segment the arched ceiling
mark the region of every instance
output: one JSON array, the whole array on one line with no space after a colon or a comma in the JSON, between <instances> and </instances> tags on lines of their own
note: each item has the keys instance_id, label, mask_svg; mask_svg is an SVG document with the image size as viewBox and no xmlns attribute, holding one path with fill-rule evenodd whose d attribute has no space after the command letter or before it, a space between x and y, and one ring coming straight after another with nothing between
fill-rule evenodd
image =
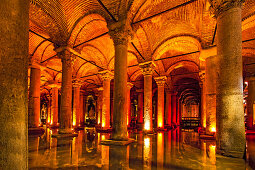
<instances>
[{"instance_id":1,"label":"arched ceiling","mask_svg":"<svg viewBox=\"0 0 255 170\"><path fill-rule=\"evenodd\" d=\"M81 77L83 84L83 88L92 88L99 87L102 83L97 73L106 69L114 71L114 47L113 42L108 33L107 23L120 19L123 15L127 15L134 32L133 38L128 45L128 67L128 73L129 81L141 80L142 73L139 67L139 63L154 60L156 67L152 77L163 76L167 76L169 85L175 85L180 81L187 83L188 79L199 81L198 73L200 70L199 51L204 48L216 44L214 34L216 22L209 10L210 5L207 0L181 0L177 1L169 0L86 0L30 0L29 41L29 52L31 60L36 61L44 68L42 72L42 84L54 80L61 83L61 61L58 57L54 49L60 46L68 46L80 54L80 55L73 60L73 78ZM255 38L255 0L246 0L242 10L243 26L243 41ZM251 58L255 58L255 41L251 40L243 43L243 56ZM245 59L243 64L249 64L254 59ZM245 67L250 73L254 70ZM191 52L193 54L184 55Z\"/></svg>"}]
</instances>

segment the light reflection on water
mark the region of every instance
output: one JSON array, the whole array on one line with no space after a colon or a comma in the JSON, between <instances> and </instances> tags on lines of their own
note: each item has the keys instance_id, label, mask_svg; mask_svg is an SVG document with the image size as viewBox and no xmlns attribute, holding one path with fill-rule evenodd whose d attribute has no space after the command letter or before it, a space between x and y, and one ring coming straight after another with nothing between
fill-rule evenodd
<instances>
[{"instance_id":1,"label":"light reflection on water","mask_svg":"<svg viewBox=\"0 0 255 170\"><path fill-rule=\"evenodd\" d=\"M249 169L246 163L240 159L227 158L216 155L215 141L199 140L198 134L194 132L181 132L179 128L166 132L161 132L146 135L142 133L129 133L130 137L135 139L137 141L127 146L112 146L100 145L100 141L111 138L111 134L103 133L96 133L95 128L85 128L84 130L78 131L78 137L66 139L61 139L51 138L51 134L57 133L57 130L53 130L47 129L44 135L37 137L29 136L29 168L32 169L41 168L45 169L50 168L65 168L94 169L174 169L226 169L226 168Z\"/></svg>"}]
</instances>

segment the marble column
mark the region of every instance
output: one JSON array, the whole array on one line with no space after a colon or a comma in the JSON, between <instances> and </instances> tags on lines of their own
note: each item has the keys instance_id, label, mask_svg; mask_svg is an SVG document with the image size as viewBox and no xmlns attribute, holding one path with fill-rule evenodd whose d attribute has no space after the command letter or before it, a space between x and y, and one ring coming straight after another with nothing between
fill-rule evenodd
<instances>
[{"instance_id":1,"label":"marble column","mask_svg":"<svg viewBox=\"0 0 255 170\"><path fill-rule=\"evenodd\" d=\"M128 140L127 131L127 76L127 61L128 47L128 43L129 23L128 23L127 24L125 20L121 21L120 21L116 24L109 25L109 29L110 31L109 33L114 43L115 50L114 73L114 103L113 118L114 116L113 125L113 134L112 138L115 140Z\"/></svg>"},{"instance_id":2,"label":"marble column","mask_svg":"<svg viewBox=\"0 0 255 170\"><path fill-rule=\"evenodd\" d=\"M53 118L53 122L52 126L58 126L58 86L56 86L52 88L52 106Z\"/></svg>"},{"instance_id":3,"label":"marble column","mask_svg":"<svg viewBox=\"0 0 255 170\"><path fill-rule=\"evenodd\" d=\"M176 113L177 109L177 106L176 108L177 104L177 94L176 93L172 93L171 95L172 99L171 97L172 104L171 102L172 117L172 124L175 125L176 125L176 121L177 111Z\"/></svg>"},{"instance_id":4,"label":"marble column","mask_svg":"<svg viewBox=\"0 0 255 170\"><path fill-rule=\"evenodd\" d=\"M165 111L166 117L166 122L170 127L172 125L171 118L172 118L171 113L171 100L172 102L171 97L171 92L168 88L168 90L166 90L166 107Z\"/></svg>"},{"instance_id":5,"label":"marble column","mask_svg":"<svg viewBox=\"0 0 255 170\"><path fill-rule=\"evenodd\" d=\"M62 76L61 91L61 95L60 118L60 123L59 134L71 134L72 132L72 68L71 53L64 49L57 49L56 51L58 55L59 58L61 58L62 64Z\"/></svg>"},{"instance_id":6,"label":"marble column","mask_svg":"<svg viewBox=\"0 0 255 170\"><path fill-rule=\"evenodd\" d=\"M201 111L200 115L201 121L200 120L202 128L206 128L206 99L205 90L206 92L205 87L206 89L205 80L205 72L200 72L199 74L200 80L201 96Z\"/></svg>"},{"instance_id":7,"label":"marble column","mask_svg":"<svg viewBox=\"0 0 255 170\"><path fill-rule=\"evenodd\" d=\"M80 126L83 127L84 127L85 114L84 109L84 95L81 91L80 93Z\"/></svg>"},{"instance_id":8,"label":"marble column","mask_svg":"<svg viewBox=\"0 0 255 170\"><path fill-rule=\"evenodd\" d=\"M73 85L73 94L74 92L73 97L73 120L72 118L73 122L73 126L77 126L76 127L80 126L80 116L81 118L80 113L80 90L81 84L80 80L74 80Z\"/></svg>"},{"instance_id":9,"label":"marble column","mask_svg":"<svg viewBox=\"0 0 255 170\"><path fill-rule=\"evenodd\" d=\"M40 87L41 79L40 81L41 75L41 71L39 66L33 65L31 66L30 79L29 97L28 118L28 128L38 128L40 125Z\"/></svg>"},{"instance_id":10,"label":"marble column","mask_svg":"<svg viewBox=\"0 0 255 170\"><path fill-rule=\"evenodd\" d=\"M101 124L102 116L102 97L103 87L101 87L97 89L98 93L97 104L97 124L100 125Z\"/></svg>"},{"instance_id":11,"label":"marble column","mask_svg":"<svg viewBox=\"0 0 255 170\"><path fill-rule=\"evenodd\" d=\"M247 112L248 118L247 127L248 129L252 129L254 128L255 118L254 114L255 110L254 111L255 107L255 77L250 77L248 80L248 90L247 107Z\"/></svg>"},{"instance_id":12,"label":"marble column","mask_svg":"<svg viewBox=\"0 0 255 170\"><path fill-rule=\"evenodd\" d=\"M228 0L219 1L213 0L212 3L212 8L217 19L217 45L218 65L219 67L217 84L216 99L217 103L216 108L216 142L217 152L226 156L243 158L245 150L245 143L246 145L245 136L244 116L243 101L243 95L242 60L242 27L241 8L243 0L228 1Z\"/></svg>"},{"instance_id":13,"label":"marble column","mask_svg":"<svg viewBox=\"0 0 255 170\"><path fill-rule=\"evenodd\" d=\"M130 91L133 86L133 84L129 82L127 84L127 125L130 126L131 120L131 101L130 96L131 98L130 94Z\"/></svg>"},{"instance_id":14,"label":"marble column","mask_svg":"<svg viewBox=\"0 0 255 170\"><path fill-rule=\"evenodd\" d=\"M166 76L160 76L162 77L158 77L154 78L157 84L158 88L158 105L157 109L158 107L157 118L157 128L164 128L164 85L167 78Z\"/></svg>"},{"instance_id":15,"label":"marble column","mask_svg":"<svg viewBox=\"0 0 255 170\"><path fill-rule=\"evenodd\" d=\"M105 129L109 129L110 127L110 82L113 77L113 75L111 71L105 70L106 71L99 72L103 81L103 87L102 104L102 111L101 128Z\"/></svg>"},{"instance_id":16,"label":"marble column","mask_svg":"<svg viewBox=\"0 0 255 170\"><path fill-rule=\"evenodd\" d=\"M136 91L138 94L138 107L137 122L140 126L141 125L143 124L143 112L144 114L143 109L143 100L144 102L143 97L143 89L139 89Z\"/></svg>"},{"instance_id":17,"label":"marble column","mask_svg":"<svg viewBox=\"0 0 255 170\"><path fill-rule=\"evenodd\" d=\"M205 88L206 106L206 134L215 133L216 131L216 88L217 70L217 56L209 56L211 57L207 57L205 61L205 74L206 72L205 82L206 90Z\"/></svg>"},{"instance_id":18,"label":"marble column","mask_svg":"<svg viewBox=\"0 0 255 170\"><path fill-rule=\"evenodd\" d=\"M0 137L0 169L12 169L19 170L28 169L28 139L27 134L28 128L28 90L27 92L28 84L28 51L29 47L28 43L29 17L29 2L21 0L2 0L0 4L0 25L1 23L0 32L1 37L0 42L1 46L0 51L0 104L1 104L0 111L0 124L1 128Z\"/></svg>"},{"instance_id":19,"label":"marble column","mask_svg":"<svg viewBox=\"0 0 255 170\"><path fill-rule=\"evenodd\" d=\"M151 61L143 63L142 62L139 66L141 67L144 77L144 130L152 131L153 130L152 117L152 77L153 69L155 66L155 64Z\"/></svg>"}]
</instances>

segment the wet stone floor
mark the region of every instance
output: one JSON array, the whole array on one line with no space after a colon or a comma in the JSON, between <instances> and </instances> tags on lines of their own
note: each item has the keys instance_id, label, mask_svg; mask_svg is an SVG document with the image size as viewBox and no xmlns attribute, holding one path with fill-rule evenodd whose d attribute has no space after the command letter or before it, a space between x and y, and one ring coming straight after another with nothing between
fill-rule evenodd
<instances>
[{"instance_id":1,"label":"wet stone floor","mask_svg":"<svg viewBox=\"0 0 255 170\"><path fill-rule=\"evenodd\" d=\"M95 128L85 128L84 130L78 131L78 137L67 139L61 139L51 138L51 133L57 133L57 130L51 130L47 128L45 134L41 136L29 136L29 169L76 169L74 170L86 169L90 170L97 169L111 169L115 170L122 169L136 169L140 170L145 169L205 169L213 170L220 169L242 169L247 170L252 169L248 164L252 165L252 161L255 149L255 138L251 136L247 141L247 159L246 163L243 159L238 159L225 157L215 154L215 141L204 140L200 140L198 134L194 132L184 132L178 128L170 131L146 135L142 133L129 132L129 136L135 139L135 142L127 146L110 146L100 145L100 141L111 137L110 134L104 133L96 133Z\"/></svg>"}]
</instances>

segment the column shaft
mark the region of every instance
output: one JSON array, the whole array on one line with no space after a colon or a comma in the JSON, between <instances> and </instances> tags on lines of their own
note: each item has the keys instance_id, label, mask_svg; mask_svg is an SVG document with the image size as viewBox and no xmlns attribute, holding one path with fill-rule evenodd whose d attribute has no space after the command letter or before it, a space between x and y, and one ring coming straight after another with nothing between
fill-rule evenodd
<instances>
[{"instance_id":1,"label":"column shaft","mask_svg":"<svg viewBox=\"0 0 255 170\"><path fill-rule=\"evenodd\" d=\"M29 112L28 112L29 114L28 119L29 117L29 122L28 127L31 128L39 127L40 121L40 83L41 71L39 67L33 66L31 68L30 76L30 80L29 97L29 109L28 107Z\"/></svg>"},{"instance_id":2,"label":"column shaft","mask_svg":"<svg viewBox=\"0 0 255 170\"><path fill-rule=\"evenodd\" d=\"M217 33L218 37L217 42L217 54L219 58L219 72L217 92L217 110L216 108L217 116L217 131L216 136L217 148L217 152L221 153L224 155L229 156L238 157L242 158L244 154L245 148L245 129L244 124L243 101L243 92L242 65L242 50L241 7L241 0L239 1L226 1L227 5L226 4L222 5L223 10L220 9L217 18Z\"/></svg>"},{"instance_id":3,"label":"column shaft","mask_svg":"<svg viewBox=\"0 0 255 170\"><path fill-rule=\"evenodd\" d=\"M83 93L80 92L80 120L79 118L80 122L80 125L83 126L84 126L84 117L85 119L84 110L84 97Z\"/></svg>"},{"instance_id":4,"label":"column shaft","mask_svg":"<svg viewBox=\"0 0 255 170\"><path fill-rule=\"evenodd\" d=\"M115 68L114 75L114 109L113 116L114 114L113 127L113 139L120 140L124 140L128 138L127 135L127 83L127 52L128 44L127 46L128 40L126 39L124 40L125 37L123 37L122 41L119 41L118 39L114 41L115 47L115 65L114 70Z\"/></svg>"},{"instance_id":5,"label":"column shaft","mask_svg":"<svg viewBox=\"0 0 255 170\"><path fill-rule=\"evenodd\" d=\"M72 116L72 107L71 109L72 101L72 75L71 58L70 54L67 54L67 51L63 51L59 53L62 63L62 75L61 94L61 102L60 115L61 113L60 120L60 127L59 131L60 135L62 132L63 134L68 133L72 133L72 122L71 124Z\"/></svg>"},{"instance_id":6,"label":"column shaft","mask_svg":"<svg viewBox=\"0 0 255 170\"><path fill-rule=\"evenodd\" d=\"M158 128L164 128L164 86L158 86L158 106L157 125Z\"/></svg>"},{"instance_id":7,"label":"column shaft","mask_svg":"<svg viewBox=\"0 0 255 170\"><path fill-rule=\"evenodd\" d=\"M74 93L73 98L73 126L79 126L80 124L80 86L76 85L74 85L73 89Z\"/></svg>"},{"instance_id":8,"label":"column shaft","mask_svg":"<svg viewBox=\"0 0 255 170\"><path fill-rule=\"evenodd\" d=\"M144 129L147 130L151 130L153 129L152 118L152 76L151 74L149 75L144 75Z\"/></svg>"},{"instance_id":9,"label":"column shaft","mask_svg":"<svg viewBox=\"0 0 255 170\"><path fill-rule=\"evenodd\" d=\"M176 102L177 99L176 94L173 94L171 95L172 97L171 101L172 99L172 107L171 105L172 113L172 124L175 125L176 125L176 118L177 114L176 109L177 111L176 107L177 103Z\"/></svg>"},{"instance_id":10,"label":"column shaft","mask_svg":"<svg viewBox=\"0 0 255 170\"><path fill-rule=\"evenodd\" d=\"M27 76L28 78L28 51L29 47L28 43L29 17L29 2L21 0L2 0L0 4L1 11L0 14L0 36L1 34L0 42L1 46L0 51L0 102L1 105L0 110L0 124L1 128L0 133L0 169L12 169L19 170L28 169L28 161L27 157L28 151L27 145L28 123L28 90L27 92L28 84Z\"/></svg>"},{"instance_id":11,"label":"column shaft","mask_svg":"<svg viewBox=\"0 0 255 170\"><path fill-rule=\"evenodd\" d=\"M209 134L212 132L216 132L216 88L217 70L217 56L210 56L212 57L208 57L205 62L205 69L206 75L205 80L206 92L205 90L206 98L206 133Z\"/></svg>"},{"instance_id":12,"label":"column shaft","mask_svg":"<svg viewBox=\"0 0 255 170\"><path fill-rule=\"evenodd\" d=\"M133 84L131 83L127 83L127 102L126 100L127 104L127 125L130 126L131 120L131 101L130 96L131 98L130 94L130 91L133 86Z\"/></svg>"},{"instance_id":13,"label":"column shaft","mask_svg":"<svg viewBox=\"0 0 255 170\"><path fill-rule=\"evenodd\" d=\"M53 126L57 126L58 124L58 89L59 88L55 87L53 88L52 89L52 102L53 118Z\"/></svg>"},{"instance_id":14,"label":"column shaft","mask_svg":"<svg viewBox=\"0 0 255 170\"><path fill-rule=\"evenodd\" d=\"M103 90L102 107L102 125L101 123L102 128L110 128L110 79L106 79L104 80L103 81L103 86L104 90Z\"/></svg>"}]
</instances>

